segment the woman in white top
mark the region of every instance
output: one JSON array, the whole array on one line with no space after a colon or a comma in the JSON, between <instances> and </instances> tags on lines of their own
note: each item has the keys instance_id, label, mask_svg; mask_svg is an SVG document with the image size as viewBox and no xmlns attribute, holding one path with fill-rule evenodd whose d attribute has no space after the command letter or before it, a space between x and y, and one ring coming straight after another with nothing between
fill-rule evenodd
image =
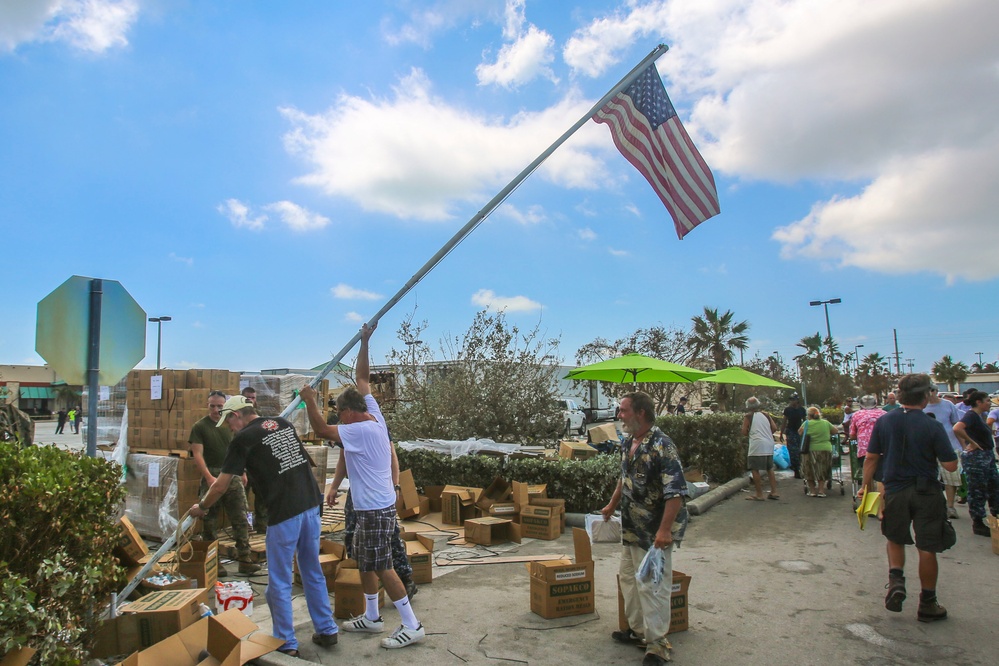
<instances>
[{"instance_id":1,"label":"woman in white top","mask_svg":"<svg viewBox=\"0 0 999 666\"><path fill-rule=\"evenodd\" d=\"M751 397L746 402L747 412L742 423L742 435L749 438L747 461L747 469L751 471L756 493L746 498L747 500L762 501L766 499L777 500L779 496L776 483L773 458L774 448L774 434L778 429L775 420L763 411L760 402L756 397ZM763 495L761 474L763 470L767 471L770 484L770 492L766 498Z\"/></svg>"}]
</instances>

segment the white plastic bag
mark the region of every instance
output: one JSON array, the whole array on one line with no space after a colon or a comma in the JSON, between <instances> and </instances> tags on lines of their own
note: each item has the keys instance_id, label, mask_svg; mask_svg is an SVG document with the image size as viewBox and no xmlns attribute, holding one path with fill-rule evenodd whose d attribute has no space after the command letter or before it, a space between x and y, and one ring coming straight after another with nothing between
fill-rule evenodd
<instances>
[{"instance_id":1,"label":"white plastic bag","mask_svg":"<svg viewBox=\"0 0 999 666\"><path fill-rule=\"evenodd\" d=\"M590 538L592 543L604 542L619 543L621 540L621 519L619 515L613 515L610 520L604 521L602 514L587 514L585 517L585 528Z\"/></svg>"},{"instance_id":2,"label":"white plastic bag","mask_svg":"<svg viewBox=\"0 0 999 666\"><path fill-rule=\"evenodd\" d=\"M658 586L664 578L664 570L665 562L663 549L652 547L647 552L640 565L639 569L636 573L636 580L641 584L649 586Z\"/></svg>"}]
</instances>

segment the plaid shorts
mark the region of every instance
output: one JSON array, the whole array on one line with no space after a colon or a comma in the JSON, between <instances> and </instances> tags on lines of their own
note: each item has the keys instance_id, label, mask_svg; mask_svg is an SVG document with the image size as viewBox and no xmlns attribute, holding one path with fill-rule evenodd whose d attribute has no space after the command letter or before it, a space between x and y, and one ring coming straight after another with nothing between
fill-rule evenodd
<instances>
[{"instance_id":1,"label":"plaid shorts","mask_svg":"<svg viewBox=\"0 0 999 666\"><path fill-rule=\"evenodd\" d=\"M363 572L382 571L392 569L392 541L397 519L397 508L393 505L383 509L356 511L357 523L353 541L353 552L358 564L359 570Z\"/></svg>"}]
</instances>

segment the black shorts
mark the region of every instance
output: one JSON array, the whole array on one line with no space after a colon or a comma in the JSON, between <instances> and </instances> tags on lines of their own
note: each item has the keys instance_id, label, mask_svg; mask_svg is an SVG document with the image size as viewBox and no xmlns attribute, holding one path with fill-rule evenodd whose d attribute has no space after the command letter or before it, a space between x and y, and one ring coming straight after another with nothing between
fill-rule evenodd
<instances>
[{"instance_id":1,"label":"black shorts","mask_svg":"<svg viewBox=\"0 0 999 666\"><path fill-rule=\"evenodd\" d=\"M944 531L947 520L947 505L942 491L926 494L917 492L915 485L911 485L904 489L886 494L883 514L882 533L888 540L896 544L909 545L915 544L918 550L939 554L951 546L944 543ZM910 524L915 535L915 543L910 532Z\"/></svg>"}]
</instances>

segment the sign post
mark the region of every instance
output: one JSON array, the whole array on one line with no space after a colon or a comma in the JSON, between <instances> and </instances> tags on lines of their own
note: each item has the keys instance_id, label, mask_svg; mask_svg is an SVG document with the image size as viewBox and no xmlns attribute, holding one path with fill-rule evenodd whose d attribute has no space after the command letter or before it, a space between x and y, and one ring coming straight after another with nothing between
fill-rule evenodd
<instances>
[{"instance_id":1,"label":"sign post","mask_svg":"<svg viewBox=\"0 0 999 666\"><path fill-rule=\"evenodd\" d=\"M118 281L72 276L38 303L36 331L36 350L68 384L88 386L87 425L87 455L96 456L97 408L100 386L115 384L145 356L145 312Z\"/></svg>"}]
</instances>

